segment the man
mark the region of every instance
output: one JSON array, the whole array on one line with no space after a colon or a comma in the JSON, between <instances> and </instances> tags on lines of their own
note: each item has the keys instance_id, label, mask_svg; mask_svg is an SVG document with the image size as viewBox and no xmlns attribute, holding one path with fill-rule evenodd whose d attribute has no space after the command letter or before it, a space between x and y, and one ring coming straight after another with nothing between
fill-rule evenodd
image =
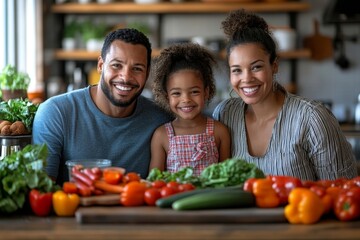
<instances>
[{"instance_id":1,"label":"man","mask_svg":"<svg viewBox=\"0 0 360 240\"><path fill-rule=\"evenodd\" d=\"M109 33L106 37L98 60L97 69L101 75L99 84L56 96L49 99L40 105L35 117L33 127L33 144L47 143L49 154L46 169L48 175L55 179L59 185L68 180L68 170L64 163L68 160L81 159L106 158L112 160L112 165L125 168L127 172L134 171L140 174L143 179L147 176L150 158L150 143L153 132L157 127L169 121L171 117L151 101L141 95L149 75L151 60L151 46L147 37L142 33L134 29L120 29Z\"/></svg>"}]
</instances>

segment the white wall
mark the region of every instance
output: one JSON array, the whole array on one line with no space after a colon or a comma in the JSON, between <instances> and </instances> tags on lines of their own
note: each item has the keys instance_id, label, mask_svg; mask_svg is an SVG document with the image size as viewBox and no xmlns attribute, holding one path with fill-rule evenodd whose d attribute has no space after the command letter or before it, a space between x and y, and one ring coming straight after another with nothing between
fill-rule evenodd
<instances>
[{"instance_id":1,"label":"white wall","mask_svg":"<svg viewBox=\"0 0 360 240\"><path fill-rule=\"evenodd\" d=\"M336 115L337 109L346 108L349 113L349 117L352 121L358 94L360 94L360 24L344 25L343 28L344 34L351 36L356 35L359 40L355 43L347 41L345 47L345 53L351 63L351 68L344 70L334 63L334 59L330 59L322 62L317 62L310 60L299 61L298 77L299 79L299 94L310 98L321 99L328 99L332 101L334 106L333 109ZM334 25L324 25L321 20L323 12L324 8L329 1L327 0L311 0L310 2L312 6L311 11L303 13L299 15L299 31L304 36L313 34L312 23L313 18L317 18L321 21L320 28L320 32L333 38L335 34L335 29ZM336 56L334 58L337 56L338 52L335 52Z\"/></svg>"}]
</instances>

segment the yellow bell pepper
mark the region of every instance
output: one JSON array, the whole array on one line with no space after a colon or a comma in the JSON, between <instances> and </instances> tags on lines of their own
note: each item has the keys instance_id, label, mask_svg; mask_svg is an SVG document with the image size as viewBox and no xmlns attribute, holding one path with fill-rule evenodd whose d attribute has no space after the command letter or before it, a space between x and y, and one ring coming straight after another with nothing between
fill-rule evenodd
<instances>
[{"instance_id":1,"label":"yellow bell pepper","mask_svg":"<svg viewBox=\"0 0 360 240\"><path fill-rule=\"evenodd\" d=\"M300 188L300 187L292 190L289 195L289 204L285 207L284 212L286 218L290 223L295 224L311 224L315 223L319 221L324 212L324 205L322 201L319 196L308 188Z\"/></svg>"},{"instance_id":2,"label":"yellow bell pepper","mask_svg":"<svg viewBox=\"0 0 360 240\"><path fill-rule=\"evenodd\" d=\"M59 190L60 191L56 191L53 195L53 205L56 215L61 216L74 216L75 212L77 209L80 203L80 197L76 194L68 194L63 191Z\"/></svg>"}]
</instances>

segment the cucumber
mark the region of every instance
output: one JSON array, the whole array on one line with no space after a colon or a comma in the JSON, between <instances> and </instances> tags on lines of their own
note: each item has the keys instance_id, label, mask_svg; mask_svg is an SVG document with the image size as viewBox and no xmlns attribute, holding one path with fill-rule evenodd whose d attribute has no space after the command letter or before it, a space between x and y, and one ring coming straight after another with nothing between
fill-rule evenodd
<instances>
[{"instance_id":1,"label":"cucumber","mask_svg":"<svg viewBox=\"0 0 360 240\"><path fill-rule=\"evenodd\" d=\"M179 211L184 210L214 209L219 208L233 208L250 207L255 206L255 198L253 194L249 192L238 189L230 189L220 192L216 191L200 193L180 199L176 201L172 204L172 208Z\"/></svg>"},{"instance_id":2,"label":"cucumber","mask_svg":"<svg viewBox=\"0 0 360 240\"><path fill-rule=\"evenodd\" d=\"M211 188L197 189L189 191L178 193L167 197L161 198L156 201L156 206L160 207L161 208L171 208L173 203L178 200L195 195L202 193L211 192L217 192L228 191L231 189L235 189L239 190L242 189L242 186L231 186L233 187L219 188Z\"/></svg>"}]
</instances>

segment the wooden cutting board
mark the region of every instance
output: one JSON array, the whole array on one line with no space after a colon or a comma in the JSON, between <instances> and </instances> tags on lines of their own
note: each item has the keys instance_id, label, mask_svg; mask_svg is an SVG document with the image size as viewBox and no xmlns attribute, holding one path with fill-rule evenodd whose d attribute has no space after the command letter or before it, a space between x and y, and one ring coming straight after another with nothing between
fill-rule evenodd
<instances>
[{"instance_id":1,"label":"wooden cutting board","mask_svg":"<svg viewBox=\"0 0 360 240\"><path fill-rule=\"evenodd\" d=\"M96 196L82 197L80 199L80 205L83 206L88 206L99 205L103 206L114 205L119 205L120 203L120 194L107 194L105 195Z\"/></svg>"},{"instance_id":2,"label":"wooden cutting board","mask_svg":"<svg viewBox=\"0 0 360 240\"><path fill-rule=\"evenodd\" d=\"M310 36L304 38L303 43L304 47L310 49L311 51L311 59L321 61L319 60L324 60L332 57L333 55L333 45L332 40L331 38L321 34L319 30L319 24L318 20L314 19L314 34Z\"/></svg>"},{"instance_id":3,"label":"wooden cutting board","mask_svg":"<svg viewBox=\"0 0 360 240\"><path fill-rule=\"evenodd\" d=\"M178 211L170 209L163 209L156 207L145 206L137 207L107 206L96 206L92 207L80 207L75 214L77 222L84 224L89 223L124 223L129 224L154 223L266 223L285 222L287 221L284 215L284 208L278 208L267 209L255 208L222 209L206 210Z\"/></svg>"}]
</instances>

